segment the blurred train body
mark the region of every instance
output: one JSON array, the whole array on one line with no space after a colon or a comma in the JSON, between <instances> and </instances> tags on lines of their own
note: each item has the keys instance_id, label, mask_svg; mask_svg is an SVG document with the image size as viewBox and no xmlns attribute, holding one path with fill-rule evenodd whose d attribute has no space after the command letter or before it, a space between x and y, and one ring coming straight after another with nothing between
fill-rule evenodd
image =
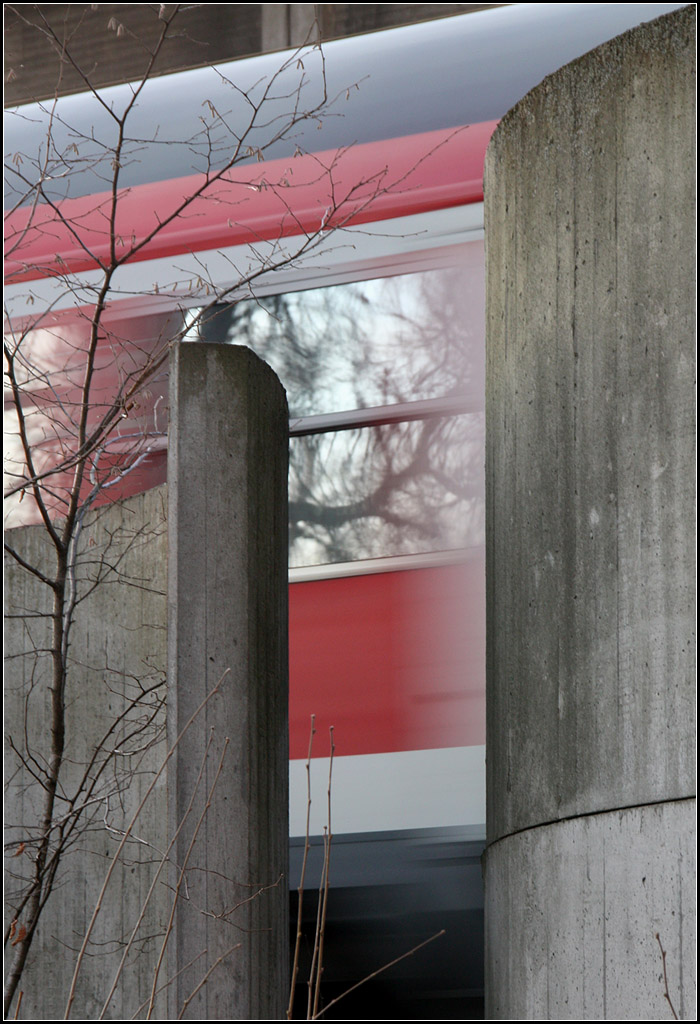
<instances>
[{"instance_id":1,"label":"blurred train body","mask_svg":"<svg viewBox=\"0 0 700 1024\"><path fill-rule=\"evenodd\" d=\"M106 319L109 330L143 354L174 333L205 300L192 296L191 283L205 264L217 288L227 288L260 258L276 266L185 336L251 346L275 368L288 392L290 411L290 739L292 889L296 886L306 821L306 762L311 714L315 716L311 821L313 878L327 814L329 727L334 729L332 886L325 979L330 997L444 927L447 935L360 991L337 1016L442 1018L483 1016L483 907L479 858L485 841L484 744L484 282L482 176L485 148L499 118L545 75L606 39L680 5L643 4L559 5L526 3L333 42L302 57L272 54L152 80L134 113L133 134L143 141L124 165L119 235L142 238L201 181L207 151L199 133L202 100L235 119L240 94L284 71L248 144L266 158L241 163L184 220L176 219L115 275ZM89 327L80 310L89 305L105 240L98 210L105 194L98 152L110 120L90 95L61 99L51 125L55 153L68 148L79 124L84 161L79 169L46 185L56 203L80 220L86 247L79 246L46 205L33 215L19 252L6 261L7 303L16 329L43 307L52 309L28 339L37 358L56 369L52 388L69 402L76 397L71 365L79 366ZM129 430L106 451L100 472L115 474L109 500L164 482L166 379L161 374L129 421ZM6 149L25 154L22 173L43 159L50 105L31 105L9 119ZM269 127L288 115L284 101L304 73L303 102L325 89L331 102L323 116L276 137ZM9 238L21 236L29 221L27 199L9 172ZM114 367L106 342L96 384L108 401L125 366ZM337 229L303 259L285 265L286 254L320 226ZM115 470L132 449L135 431L145 439L138 468L119 483ZM32 522L31 501L9 505L8 526ZM116 86L101 93L107 104L124 106L129 86ZM58 273L72 272L75 286L67 298Z\"/></svg>"}]
</instances>

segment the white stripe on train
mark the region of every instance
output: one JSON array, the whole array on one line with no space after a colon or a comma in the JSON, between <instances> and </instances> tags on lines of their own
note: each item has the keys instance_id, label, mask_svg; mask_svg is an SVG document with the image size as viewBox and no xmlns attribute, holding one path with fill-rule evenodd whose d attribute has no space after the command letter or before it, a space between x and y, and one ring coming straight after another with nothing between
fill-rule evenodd
<instances>
[{"instance_id":1,"label":"white stripe on train","mask_svg":"<svg viewBox=\"0 0 700 1024\"><path fill-rule=\"evenodd\" d=\"M331 792L332 833L336 834L482 825L485 821L485 746L471 746L334 757ZM290 761L290 836L304 836L306 827L307 799L306 760L300 759ZM312 793L310 835L321 835L328 819L328 758L313 758L311 764Z\"/></svg>"},{"instance_id":2,"label":"white stripe on train","mask_svg":"<svg viewBox=\"0 0 700 1024\"><path fill-rule=\"evenodd\" d=\"M415 269L428 269L431 249L439 262L441 248L483 239L483 202L450 208L384 220L330 232L326 241L293 267L272 273L256 282L255 292L258 296L309 287L320 287L371 275L386 276L388 266L406 274ZM248 245L162 257L123 264L114 274L109 303L115 315L121 306L125 315L146 314L205 303L212 300L202 285L199 298L192 297L192 289L197 290L197 278L204 273L219 288L231 287L236 280L257 269L265 258L278 265L285 256L300 250L304 243L303 235L258 243L255 254ZM5 289L6 317L36 316L38 309L55 312L92 303L103 277L102 271L92 270L69 275L70 289L64 277L50 277L8 284Z\"/></svg>"}]
</instances>

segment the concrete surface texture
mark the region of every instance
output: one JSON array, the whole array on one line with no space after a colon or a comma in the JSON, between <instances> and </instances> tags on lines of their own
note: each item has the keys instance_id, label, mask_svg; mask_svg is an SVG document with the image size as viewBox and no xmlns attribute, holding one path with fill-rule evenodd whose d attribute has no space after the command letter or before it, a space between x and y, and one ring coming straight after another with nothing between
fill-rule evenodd
<instances>
[{"instance_id":1,"label":"concrete surface texture","mask_svg":"<svg viewBox=\"0 0 700 1024\"><path fill-rule=\"evenodd\" d=\"M67 736L61 793L71 798L87 769L89 800L83 788L83 812L57 874L54 891L41 920L22 980L21 1019L62 1020L78 950L122 835L165 757L163 708L166 656L166 512L164 487L92 513L83 530L76 575L79 596L91 595L77 606L69 653ZM30 754L38 764L45 764L49 749L50 618L49 589L10 558L6 560L5 707L6 765L5 819L11 855L36 834L42 793L30 760L25 769L20 762ZM136 822L134 840L126 845L106 894L78 979L74 1016L97 1020L118 968L126 940L144 906L167 836L165 779L162 775ZM167 921L170 899L166 886L159 885L147 905L141 928L105 1018L127 1020L137 1011L142 994L150 992L154 963ZM12 530L8 539L26 562L51 570L53 551L43 526ZM23 851L9 859L5 893L8 905L30 874L31 854ZM167 1013L163 992L155 1001L155 1016L162 1019ZM64 799L64 829L71 829L70 807Z\"/></svg>"},{"instance_id":2,"label":"concrete surface texture","mask_svg":"<svg viewBox=\"0 0 700 1024\"><path fill-rule=\"evenodd\" d=\"M168 733L171 746L177 743L168 774L170 826L177 836L173 856L185 876L174 870L171 884L180 885L169 977L180 972L170 991L170 1016L175 1019L203 974L202 950L207 969L224 959L188 1004L184 1019L283 1019L287 1003L288 915L287 463L288 459L288 412L284 390L271 369L247 348L203 343L175 345L171 359L168 470Z\"/></svg>"},{"instance_id":3,"label":"concrete surface texture","mask_svg":"<svg viewBox=\"0 0 700 1024\"><path fill-rule=\"evenodd\" d=\"M687 891L674 888L680 869L669 848L686 851L684 806L694 789L694 150L694 7L690 7L614 39L548 78L506 116L493 138L486 164L487 327L487 833L488 1007L516 1018L567 1019L580 1015L577 993L587 987L585 1013L627 1019L643 1004L652 1020L671 1015L665 1000L657 1004L660 962L648 940L656 929L678 965L687 962ZM625 841L599 842L621 814L638 814L643 846L653 862L644 882L624 888ZM584 896L575 879L583 856L613 885ZM660 809L675 830L661 848L656 817L632 809L678 800L678 811ZM679 978L675 1004L693 1016L693 981L685 970ZM606 934L601 970L593 970L594 950ZM620 946L649 954L642 962L620 954ZM573 929L583 945L554 938ZM613 979L619 995L607 1003L604 995ZM541 949L530 941L540 922ZM577 831L576 857L566 837ZM518 906L517 923L502 910ZM587 926L598 915L606 928Z\"/></svg>"},{"instance_id":4,"label":"concrete surface texture","mask_svg":"<svg viewBox=\"0 0 700 1024\"><path fill-rule=\"evenodd\" d=\"M581 817L525 831L491 847L488 859L489 912L487 916L487 942L492 951L487 961L490 1019L673 1020L664 982L664 955L669 996L680 1019L695 1020L693 993L695 922L693 893L695 886L693 829L696 805L694 799Z\"/></svg>"},{"instance_id":5,"label":"concrete surface texture","mask_svg":"<svg viewBox=\"0 0 700 1024\"><path fill-rule=\"evenodd\" d=\"M270 369L246 349L192 344L176 361L173 379L179 411L173 416L170 512L165 486L91 513L82 530L76 575L79 599L71 634L66 749L61 792L70 798L87 770L89 800L62 862L23 976L21 1016L41 1020L62 1019L78 950L122 836L159 770L160 774L113 872L78 978L72 1018L99 1019L131 931L145 906L143 919L104 1018L123 1020L144 1014L170 917L180 871L159 870L164 855L187 870L158 983L153 1019L174 1019L211 968L207 984L189 1003L183 1019L284 1019L287 998L288 780L286 619L287 543L286 493L288 417L284 392ZM9 557L4 570L8 610L5 641L6 821L10 855L6 894L9 905L31 874L30 842L40 817L42 791L31 765L45 763L49 751L50 603L48 588ZM171 682L180 684L180 694L169 693L170 743L230 667L222 685L195 718L166 767L165 692L167 633L166 576L170 576ZM50 570L53 551L42 526L11 531L12 546L27 563ZM177 1008L168 1007L165 983L190 959L195 962L171 997ZM171 567L168 573L168 518L180 537L170 534Z\"/></svg>"}]
</instances>

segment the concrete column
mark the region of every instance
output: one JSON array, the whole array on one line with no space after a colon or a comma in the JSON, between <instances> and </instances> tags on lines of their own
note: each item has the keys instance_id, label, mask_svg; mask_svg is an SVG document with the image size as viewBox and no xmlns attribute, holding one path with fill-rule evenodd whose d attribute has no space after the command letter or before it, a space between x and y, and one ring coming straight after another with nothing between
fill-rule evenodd
<instances>
[{"instance_id":1,"label":"concrete column","mask_svg":"<svg viewBox=\"0 0 700 1024\"><path fill-rule=\"evenodd\" d=\"M319 26L316 20L316 4L263 4L261 12L261 47L263 52L312 44L319 39Z\"/></svg>"},{"instance_id":2,"label":"concrete column","mask_svg":"<svg viewBox=\"0 0 700 1024\"><path fill-rule=\"evenodd\" d=\"M156 710L162 692L153 693L129 713L129 702L164 678L166 663L166 516L164 488L158 488L88 513L81 534L76 576L79 599L71 631L67 687L66 756L62 772L62 792L74 794L84 785L86 766L92 762L99 766L86 781L100 800L88 803L74 842L62 862L54 891L45 907L20 985L24 992L19 1017L38 1020L62 1020L76 962L76 940L84 936L121 835L145 797L154 774L163 766L165 714ZM8 617L5 624L4 726L7 739L5 806L6 842L10 843L6 894L9 904L31 873L33 862L28 854L12 857L12 852L34 834L43 809L43 788L30 759L46 764L50 750L51 598L47 586L7 555L4 578ZM141 938L162 934L169 910L168 890L161 884L145 904L159 858L153 853L167 845L165 787L148 796L135 829L142 842L126 846L102 900L100 913L78 976L73 1019L98 1020L122 956L124 946L114 938L128 935L147 904L140 931L106 1013L106 1019L130 1021L151 989L157 947L154 942L141 946ZM53 547L43 525L6 530L5 541L28 563L50 574L56 565ZM153 1019L168 1019L164 990L156 997ZM106 747L120 750L102 771Z\"/></svg>"},{"instance_id":3,"label":"concrete column","mask_svg":"<svg viewBox=\"0 0 700 1024\"><path fill-rule=\"evenodd\" d=\"M694 811L694 283L694 6L628 32L550 76L503 119L488 150L486 169L487 322L487 850L486 855L487 1017L493 1019L672 1019L667 994L681 1019L694 1019L694 983L692 826Z\"/></svg>"},{"instance_id":4,"label":"concrete column","mask_svg":"<svg viewBox=\"0 0 700 1024\"><path fill-rule=\"evenodd\" d=\"M284 1019L287 997L288 951L288 878L287 492L288 414L284 391L271 369L247 348L193 342L174 347L170 367L168 631L168 732L171 745L198 708L203 706L175 750L168 779L169 819L171 837L184 821L173 851L172 886L183 868L168 975L182 971L170 988L170 1015L173 1020L210 970L209 978L188 1004L185 1019Z\"/></svg>"}]
</instances>

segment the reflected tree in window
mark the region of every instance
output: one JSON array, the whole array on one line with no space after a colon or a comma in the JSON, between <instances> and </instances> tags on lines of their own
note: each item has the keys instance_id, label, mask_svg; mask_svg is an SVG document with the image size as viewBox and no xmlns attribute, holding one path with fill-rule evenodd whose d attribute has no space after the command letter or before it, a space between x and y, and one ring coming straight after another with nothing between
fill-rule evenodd
<instances>
[{"instance_id":1,"label":"reflected tree in window","mask_svg":"<svg viewBox=\"0 0 700 1024\"><path fill-rule=\"evenodd\" d=\"M480 243L471 244L463 266L244 301L217 311L197 336L204 340L247 344L274 368L288 391L291 417L394 405L406 406L406 421L292 438L290 456L290 565L302 565L469 546L483 543L483 256ZM464 395L468 416L412 418L411 402Z\"/></svg>"},{"instance_id":2,"label":"reflected tree in window","mask_svg":"<svg viewBox=\"0 0 700 1024\"><path fill-rule=\"evenodd\" d=\"M464 547L483 543L483 416L476 414L452 418L436 418L291 439L290 461L290 565L305 565Z\"/></svg>"}]
</instances>

